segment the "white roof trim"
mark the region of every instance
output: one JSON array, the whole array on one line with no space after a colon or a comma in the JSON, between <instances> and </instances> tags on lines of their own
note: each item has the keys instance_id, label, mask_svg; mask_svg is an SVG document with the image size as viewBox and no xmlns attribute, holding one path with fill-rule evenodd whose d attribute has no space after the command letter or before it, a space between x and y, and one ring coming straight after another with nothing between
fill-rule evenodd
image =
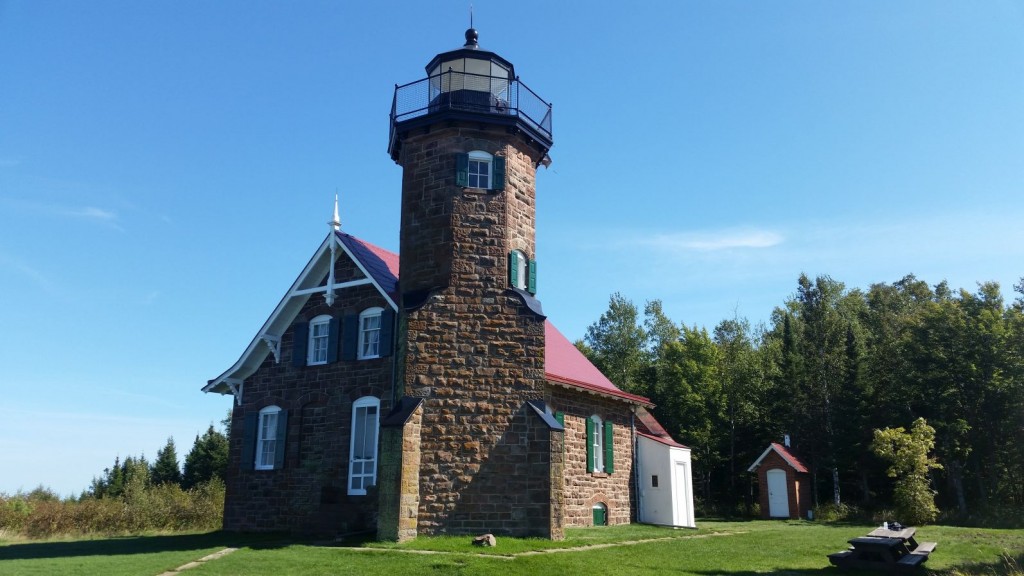
<instances>
[{"instance_id":1,"label":"white roof trim","mask_svg":"<svg viewBox=\"0 0 1024 576\"><path fill-rule=\"evenodd\" d=\"M747 470L749 472L754 472L760 465L763 460L770 452L774 451L791 467L795 470L798 470L798 466L786 455L779 451L776 447L775 443L772 443Z\"/></svg>"},{"instance_id":2,"label":"white roof trim","mask_svg":"<svg viewBox=\"0 0 1024 576\"><path fill-rule=\"evenodd\" d=\"M328 235L317 250L237 361L227 370L209 382L202 388L203 392L216 392L222 394L234 394L228 380L243 381L255 371L271 351L271 347L263 343L265 335L276 335L284 332L301 310L311 294L325 291L326 287L319 286L319 279L328 272L331 265L329 253L330 235ZM350 259L366 278L355 281L335 285L335 289L370 284L383 296L393 310L397 311L396 304L343 242L337 242ZM315 275L316 286L309 285L310 275L322 267L323 271ZM333 230L328 234L336 234Z\"/></svg>"}]
</instances>

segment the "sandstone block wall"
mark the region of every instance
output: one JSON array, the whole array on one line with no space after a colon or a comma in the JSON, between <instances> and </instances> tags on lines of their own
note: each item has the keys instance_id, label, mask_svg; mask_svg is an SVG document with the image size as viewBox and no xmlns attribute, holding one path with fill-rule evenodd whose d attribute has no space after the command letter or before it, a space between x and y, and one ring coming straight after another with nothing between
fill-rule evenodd
<instances>
[{"instance_id":1,"label":"sandstone block wall","mask_svg":"<svg viewBox=\"0 0 1024 576\"><path fill-rule=\"evenodd\" d=\"M367 496L348 496L347 491L352 405L361 396L375 396L381 400L381 413L390 411L392 392L392 358L337 362L325 365L296 367L292 365L293 333L290 329L282 335L280 363L269 354L257 371L244 382L243 404L233 406L228 470L226 476L224 528L231 531L274 531L287 530L304 533L333 534L370 528L375 525L377 501L373 491ZM243 435L251 432L244 429L246 415L275 404L288 412L284 467L277 470L241 469ZM321 314L340 315L359 312L371 306L387 306L386 302L371 285L344 289L333 307L328 307L320 294L311 295L300 313L300 319L309 320ZM335 273L339 279L359 278L361 274L347 258L339 258Z\"/></svg>"},{"instance_id":2,"label":"sandstone block wall","mask_svg":"<svg viewBox=\"0 0 1024 576\"><path fill-rule=\"evenodd\" d=\"M551 410L564 412L565 432L564 483L564 510L566 526L593 526L593 506L599 502L607 505L609 525L630 523L636 516L633 474L633 444L630 407L627 403L558 386L551 386ZM614 425L614 473L587 472L587 449L585 420L596 414L605 421L611 421Z\"/></svg>"}]
</instances>

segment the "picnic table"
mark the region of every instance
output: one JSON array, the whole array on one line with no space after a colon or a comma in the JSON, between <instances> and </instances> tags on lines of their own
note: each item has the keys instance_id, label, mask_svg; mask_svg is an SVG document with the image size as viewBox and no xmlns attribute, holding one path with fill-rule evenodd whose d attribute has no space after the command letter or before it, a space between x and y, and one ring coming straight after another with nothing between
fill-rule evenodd
<instances>
[{"instance_id":1,"label":"picnic table","mask_svg":"<svg viewBox=\"0 0 1024 576\"><path fill-rule=\"evenodd\" d=\"M929 555L938 545L934 542L926 542L918 543L915 538L916 528L889 529L884 527L873 530L867 535L849 540L850 549L829 555L830 562L841 568L878 569L892 572L911 570L918 567L926 561Z\"/></svg>"}]
</instances>

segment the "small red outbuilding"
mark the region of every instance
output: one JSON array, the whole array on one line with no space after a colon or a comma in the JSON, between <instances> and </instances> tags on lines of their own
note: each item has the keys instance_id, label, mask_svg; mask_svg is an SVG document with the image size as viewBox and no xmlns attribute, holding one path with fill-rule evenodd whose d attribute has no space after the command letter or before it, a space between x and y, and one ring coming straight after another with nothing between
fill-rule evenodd
<instances>
[{"instance_id":1,"label":"small red outbuilding","mask_svg":"<svg viewBox=\"0 0 1024 576\"><path fill-rule=\"evenodd\" d=\"M762 518L792 518L797 519L806 517L812 506L811 497L811 480L808 468L786 447L778 443L772 443L748 469L749 472L757 472L759 482L760 506Z\"/></svg>"}]
</instances>

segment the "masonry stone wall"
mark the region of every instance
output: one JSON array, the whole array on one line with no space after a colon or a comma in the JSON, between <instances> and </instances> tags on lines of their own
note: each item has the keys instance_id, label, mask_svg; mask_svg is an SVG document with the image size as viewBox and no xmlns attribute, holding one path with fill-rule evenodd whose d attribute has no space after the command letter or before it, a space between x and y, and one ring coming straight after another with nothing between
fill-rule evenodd
<instances>
[{"instance_id":1,"label":"masonry stone wall","mask_svg":"<svg viewBox=\"0 0 1024 576\"><path fill-rule=\"evenodd\" d=\"M385 414L390 410L392 394L392 358L337 362L327 365L294 367L292 363L293 332L290 328L282 335L280 363L269 354L256 372L244 381L242 404L233 406L225 504L224 529L231 531L287 531L322 534L333 534L370 529L375 527L377 501L373 490L366 496L350 496L346 493L353 402L363 396L375 396L381 400L380 412ZM245 429L245 416L275 404L288 412L284 467L276 470L243 469L241 462L244 436L255 432ZM388 305L373 286L365 285L341 290L333 307L327 307L322 294L310 295L299 315L299 320L309 320L321 314L336 316L356 314L368 307ZM362 276L348 258L339 258L335 275L346 280Z\"/></svg>"},{"instance_id":2,"label":"masonry stone wall","mask_svg":"<svg viewBox=\"0 0 1024 576\"><path fill-rule=\"evenodd\" d=\"M609 525L630 523L636 517L635 500L635 484L633 480L634 445L630 405L621 401L551 385L551 410L564 412L565 439L564 490L565 526L593 526L593 505L603 503L607 508ZM603 420L613 422L614 444L614 472L608 473L587 471L586 419L596 414Z\"/></svg>"},{"instance_id":3,"label":"masonry stone wall","mask_svg":"<svg viewBox=\"0 0 1024 576\"><path fill-rule=\"evenodd\" d=\"M379 493L379 517L377 533L379 539L403 542L415 538L417 533L419 502L419 471L421 460L421 435L423 408L421 404L411 415L403 426L385 427L381 430L380 452L381 456L378 479Z\"/></svg>"},{"instance_id":4,"label":"masonry stone wall","mask_svg":"<svg viewBox=\"0 0 1024 576\"><path fill-rule=\"evenodd\" d=\"M418 293L417 308L405 312L400 323L401 373L405 393L424 398L421 437L420 497L417 529L420 534L489 532L514 535L560 536L558 484L553 484L551 470L561 443L526 402L545 399L544 356L544 320L526 307L520 297L508 289L508 251L518 248L534 258L535 196L535 165L541 155L519 136L502 129L488 130L478 124L451 123L405 137L399 162L403 167L401 289L406 297ZM455 186L455 154L481 150L506 159L506 186L502 191L467 189Z\"/></svg>"}]
</instances>

